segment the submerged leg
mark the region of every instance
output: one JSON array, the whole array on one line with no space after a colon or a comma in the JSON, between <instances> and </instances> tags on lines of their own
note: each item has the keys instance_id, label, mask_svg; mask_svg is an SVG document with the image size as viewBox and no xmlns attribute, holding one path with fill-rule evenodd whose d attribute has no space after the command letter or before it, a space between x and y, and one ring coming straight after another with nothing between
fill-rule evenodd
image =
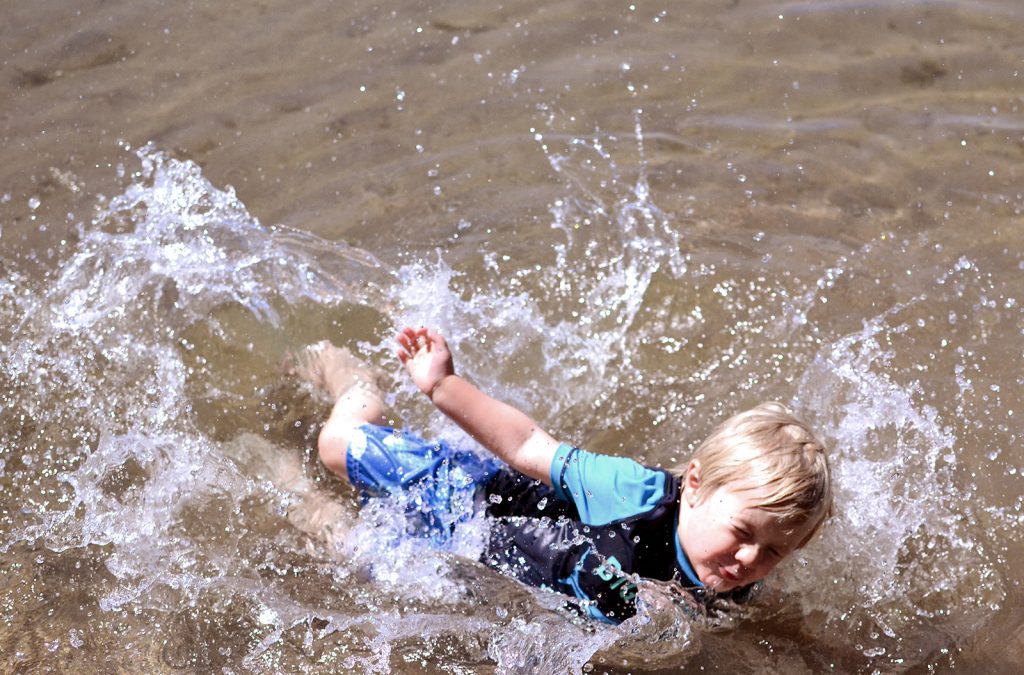
<instances>
[{"instance_id":1,"label":"submerged leg","mask_svg":"<svg viewBox=\"0 0 1024 675\"><path fill-rule=\"evenodd\" d=\"M269 481L285 501L286 517L294 527L310 536L327 543L336 551L340 550L353 519L353 514L333 492L320 487L306 475L301 456L294 452L282 452L279 446L256 434L244 433L225 445L225 452L250 476Z\"/></svg>"},{"instance_id":2,"label":"submerged leg","mask_svg":"<svg viewBox=\"0 0 1024 675\"><path fill-rule=\"evenodd\" d=\"M320 459L329 470L341 478L347 480L346 455L348 445L354 431L367 423L385 425L384 406L379 381L381 372L354 356L348 349L336 347L326 340L304 349L296 357L295 371L297 375L328 395L334 403L331 412L318 437L318 450Z\"/></svg>"}]
</instances>

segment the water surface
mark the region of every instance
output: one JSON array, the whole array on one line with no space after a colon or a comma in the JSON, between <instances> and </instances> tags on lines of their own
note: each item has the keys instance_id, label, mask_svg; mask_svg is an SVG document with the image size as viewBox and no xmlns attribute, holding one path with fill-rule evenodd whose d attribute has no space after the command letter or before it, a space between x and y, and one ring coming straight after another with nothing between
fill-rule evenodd
<instances>
[{"instance_id":1,"label":"water surface","mask_svg":"<svg viewBox=\"0 0 1024 675\"><path fill-rule=\"evenodd\" d=\"M486 6L470 2L80 2L7 2L0 25L0 393L0 665L13 672L422 672L1018 672L1023 664L1021 399L1022 198L1024 11L1014 2L511 2ZM402 538L398 505L364 507L318 465L313 448L324 405L281 373L287 350L327 337L360 352L392 375L395 421L465 444L465 439L412 390L389 351L391 331L404 323L436 325L449 337L463 373L569 442L666 466L683 460L720 418L768 398L787 402L819 429L833 451L838 513L820 538L779 570L758 605L724 623L690 619L662 588L644 588L641 615L616 629L576 622L558 597L525 589L469 561L483 524L461 528L454 555ZM347 554L293 524L309 504L334 503L353 529ZM268 480L289 458L301 464L303 482L284 485Z\"/></svg>"}]
</instances>

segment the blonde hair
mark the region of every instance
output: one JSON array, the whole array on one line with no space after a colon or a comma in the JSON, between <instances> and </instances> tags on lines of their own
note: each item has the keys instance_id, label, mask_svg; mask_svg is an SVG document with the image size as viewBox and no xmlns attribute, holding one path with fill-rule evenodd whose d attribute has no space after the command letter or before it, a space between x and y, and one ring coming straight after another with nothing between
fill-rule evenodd
<instances>
[{"instance_id":1,"label":"blonde hair","mask_svg":"<svg viewBox=\"0 0 1024 675\"><path fill-rule=\"evenodd\" d=\"M795 417L787 407L777 402L766 402L722 422L698 448L690 460L699 462L700 483L697 492L697 500L702 500L718 489L730 483L742 481L767 490L766 496L759 507L799 524L817 520L800 547L804 546L814 535L832 511L832 495L830 470L824 446L803 421ZM671 470L677 475L684 476L688 464Z\"/></svg>"}]
</instances>

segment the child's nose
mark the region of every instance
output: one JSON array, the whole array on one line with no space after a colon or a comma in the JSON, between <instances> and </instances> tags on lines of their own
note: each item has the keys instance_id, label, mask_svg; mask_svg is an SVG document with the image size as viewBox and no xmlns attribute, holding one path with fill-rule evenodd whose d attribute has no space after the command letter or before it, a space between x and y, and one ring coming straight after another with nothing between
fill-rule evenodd
<instances>
[{"instance_id":1,"label":"child's nose","mask_svg":"<svg viewBox=\"0 0 1024 675\"><path fill-rule=\"evenodd\" d=\"M737 552L736 557L739 562L745 567L749 568L754 566L757 562L760 556L760 547L756 544L747 544L741 546Z\"/></svg>"}]
</instances>

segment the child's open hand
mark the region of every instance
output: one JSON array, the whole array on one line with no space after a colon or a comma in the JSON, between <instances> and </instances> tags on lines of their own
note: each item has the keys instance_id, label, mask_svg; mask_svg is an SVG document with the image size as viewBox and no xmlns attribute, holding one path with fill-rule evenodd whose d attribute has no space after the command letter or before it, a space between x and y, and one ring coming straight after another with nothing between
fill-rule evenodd
<instances>
[{"instance_id":1,"label":"child's open hand","mask_svg":"<svg viewBox=\"0 0 1024 675\"><path fill-rule=\"evenodd\" d=\"M397 350L397 356L404 365L418 388L430 398L436 387L446 376L454 374L453 360L445 340L442 336L426 328L413 329L405 326L395 337L400 346Z\"/></svg>"}]
</instances>

